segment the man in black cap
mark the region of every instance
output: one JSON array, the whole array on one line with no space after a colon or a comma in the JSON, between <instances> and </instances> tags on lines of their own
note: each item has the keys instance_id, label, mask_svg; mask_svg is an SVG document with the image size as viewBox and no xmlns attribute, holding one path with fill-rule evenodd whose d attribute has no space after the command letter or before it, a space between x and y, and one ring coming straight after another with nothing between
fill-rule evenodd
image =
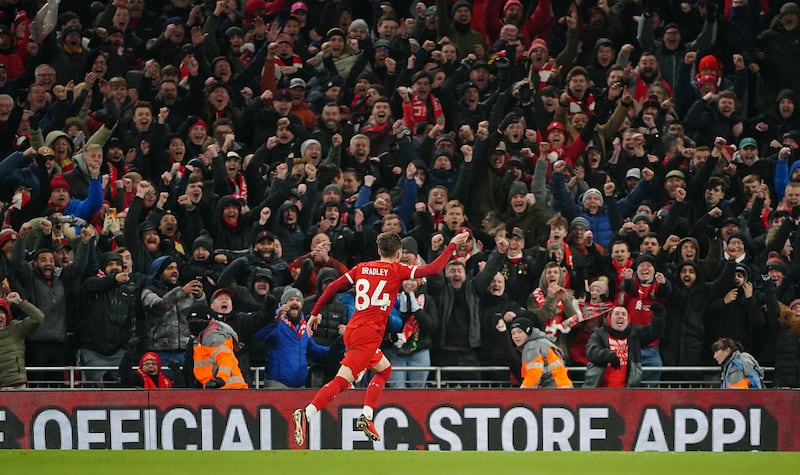
<instances>
[{"instance_id":1,"label":"man in black cap","mask_svg":"<svg viewBox=\"0 0 800 475\"><path fill-rule=\"evenodd\" d=\"M88 278L82 283L85 298L81 299L81 311L79 317L79 334L80 348L78 352L78 362L80 366L111 366L118 367L125 352L125 345L135 333L136 315L136 299L139 289L128 273L124 272L122 258L118 252L105 252L100 257L100 267L96 275ZM105 370L83 370L84 384L90 387L100 387L104 381L119 379L115 371L108 375Z\"/></svg>"}]
</instances>

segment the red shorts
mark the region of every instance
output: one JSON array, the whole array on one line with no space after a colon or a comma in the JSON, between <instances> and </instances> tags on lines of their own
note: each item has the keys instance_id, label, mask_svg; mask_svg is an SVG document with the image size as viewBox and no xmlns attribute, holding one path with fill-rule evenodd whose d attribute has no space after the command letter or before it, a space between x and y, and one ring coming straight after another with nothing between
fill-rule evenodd
<instances>
[{"instance_id":1,"label":"red shorts","mask_svg":"<svg viewBox=\"0 0 800 475\"><path fill-rule=\"evenodd\" d=\"M356 327L347 326L344 335L344 343L346 347L346 352L341 362L342 365L348 367L356 379L358 378L360 373L377 365L383 356L380 346L383 339L383 332L369 325L360 325Z\"/></svg>"}]
</instances>

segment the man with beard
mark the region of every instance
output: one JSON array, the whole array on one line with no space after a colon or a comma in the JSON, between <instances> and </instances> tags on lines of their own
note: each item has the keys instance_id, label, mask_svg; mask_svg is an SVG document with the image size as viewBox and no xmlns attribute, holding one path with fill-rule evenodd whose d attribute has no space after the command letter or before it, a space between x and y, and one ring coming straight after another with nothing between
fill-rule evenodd
<instances>
[{"instance_id":1,"label":"man with beard","mask_svg":"<svg viewBox=\"0 0 800 475\"><path fill-rule=\"evenodd\" d=\"M194 303L206 301L202 283L194 278L182 286L178 285L180 274L178 262L169 256L162 256L152 262L150 275L151 283L144 288L141 294L141 301L144 314L144 326L145 346L147 350L156 352L162 360L168 363L175 360L182 364L184 360L184 350L191 336L187 322L188 310Z\"/></svg>"},{"instance_id":2,"label":"man with beard","mask_svg":"<svg viewBox=\"0 0 800 475\"><path fill-rule=\"evenodd\" d=\"M619 305L609 312L606 325L597 328L591 336L587 345L587 355L589 360L583 388L607 387L612 388L639 387L641 384L643 363L640 358L640 348L657 340L663 332L666 318L665 306L655 301L652 306L653 319L649 325L635 325L630 322L627 309Z\"/></svg>"},{"instance_id":3,"label":"man with beard","mask_svg":"<svg viewBox=\"0 0 800 475\"><path fill-rule=\"evenodd\" d=\"M90 251L89 246L94 235L93 228L87 226L82 229L80 237L81 243L77 250L75 262L63 268L57 274L53 251L46 248L38 249L34 254L33 263L29 264L25 259L25 239L30 229L24 225L13 248L12 261L16 269L19 283L24 289L29 301L42 311L47 317L45 321L28 339L26 350L26 365L31 366L65 366L70 360L71 342L67 333L72 330L72 324L69 320L69 309L67 295L85 271ZM64 377L57 372L37 372L31 380L57 382Z\"/></svg>"},{"instance_id":4,"label":"man with beard","mask_svg":"<svg viewBox=\"0 0 800 475\"><path fill-rule=\"evenodd\" d=\"M255 338L264 342L267 346L267 351L265 355L265 383L267 388L280 389L305 387L308 375L308 356L311 355L321 360L327 356L329 348L318 344L306 329L307 322L302 311L303 297L301 291L292 287L286 287L281 295L280 304L276 310L274 319L255 333Z\"/></svg>"},{"instance_id":5,"label":"man with beard","mask_svg":"<svg viewBox=\"0 0 800 475\"><path fill-rule=\"evenodd\" d=\"M678 263L675 274L670 276L673 291L666 301L666 309L670 317L667 321L665 330L659 344L660 353L665 366L706 366L711 363L705 344L707 340L704 317L708 308L712 302L723 297L733 283L735 263L728 261L725 265L722 272L715 280L707 282L697 263L689 260Z\"/></svg>"},{"instance_id":6,"label":"man with beard","mask_svg":"<svg viewBox=\"0 0 800 475\"><path fill-rule=\"evenodd\" d=\"M365 136L369 144L367 154L371 150L375 150L375 155L387 150L392 139L392 113L389 99L385 97L381 96L373 102L371 115L365 124L359 131L359 135ZM349 143L353 143L352 139L357 136L353 136Z\"/></svg>"},{"instance_id":7,"label":"man with beard","mask_svg":"<svg viewBox=\"0 0 800 475\"><path fill-rule=\"evenodd\" d=\"M482 57L484 52L484 38L480 33L471 28L472 17L473 13L471 3L465 0L460 0L454 3L450 9L449 4L444 0L437 0L437 31L440 38L446 36L455 44L456 44L460 59L471 53L475 54Z\"/></svg>"},{"instance_id":8,"label":"man with beard","mask_svg":"<svg viewBox=\"0 0 800 475\"><path fill-rule=\"evenodd\" d=\"M672 95L672 87L660 74L658 59L652 52L644 52L640 57L637 67L637 71L632 79L632 83L628 85L633 91L633 98L640 103L647 99L649 88L653 83L660 82L667 90Z\"/></svg>"},{"instance_id":9,"label":"man with beard","mask_svg":"<svg viewBox=\"0 0 800 475\"><path fill-rule=\"evenodd\" d=\"M158 111L162 107L167 107L170 112L167 122L170 130L177 130L180 126L187 118L189 114L189 101L185 98L180 97L178 84L175 80L169 79L164 79L159 85L158 91L152 102L152 106Z\"/></svg>"},{"instance_id":10,"label":"man with beard","mask_svg":"<svg viewBox=\"0 0 800 475\"><path fill-rule=\"evenodd\" d=\"M334 102L328 102L323 107L316 127L312 133L312 137L319 141L322 149L321 156L326 157L332 145L333 136L337 134L341 136L343 142L349 142L353 134L353 127L349 122L343 119L338 105ZM391 118L391 112L383 113L381 119L385 125ZM375 103L371 112L374 114L375 110ZM388 107L389 104L387 100L384 104ZM366 133L362 129L361 133Z\"/></svg>"}]
</instances>

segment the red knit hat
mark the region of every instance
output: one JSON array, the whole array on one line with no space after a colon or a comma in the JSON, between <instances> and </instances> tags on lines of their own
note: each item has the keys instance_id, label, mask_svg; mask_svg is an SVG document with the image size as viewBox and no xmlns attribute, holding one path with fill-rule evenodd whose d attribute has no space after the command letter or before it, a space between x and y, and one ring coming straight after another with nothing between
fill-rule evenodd
<instances>
[{"instance_id":1,"label":"red knit hat","mask_svg":"<svg viewBox=\"0 0 800 475\"><path fill-rule=\"evenodd\" d=\"M538 47L543 48L547 51L549 50L548 49L546 41L541 38L537 38L532 41L529 51L529 52L533 50L534 48Z\"/></svg>"},{"instance_id":2,"label":"red knit hat","mask_svg":"<svg viewBox=\"0 0 800 475\"><path fill-rule=\"evenodd\" d=\"M11 228L3 228L0 232L0 247L1 247L11 240L17 240L17 233Z\"/></svg>"},{"instance_id":3,"label":"red knit hat","mask_svg":"<svg viewBox=\"0 0 800 475\"><path fill-rule=\"evenodd\" d=\"M719 62L714 55L706 55L699 61L698 66L698 72L706 70L712 70L717 71L717 75L720 76L721 68Z\"/></svg>"},{"instance_id":4,"label":"red knit hat","mask_svg":"<svg viewBox=\"0 0 800 475\"><path fill-rule=\"evenodd\" d=\"M524 8L520 0L508 0L505 4L503 10L503 15L505 15L508 9L511 5L517 5L520 9L524 10Z\"/></svg>"},{"instance_id":5,"label":"red knit hat","mask_svg":"<svg viewBox=\"0 0 800 475\"><path fill-rule=\"evenodd\" d=\"M70 187L63 175L59 174L53 176L51 180L51 190L55 190L61 188L65 189L68 192L70 192Z\"/></svg>"}]
</instances>

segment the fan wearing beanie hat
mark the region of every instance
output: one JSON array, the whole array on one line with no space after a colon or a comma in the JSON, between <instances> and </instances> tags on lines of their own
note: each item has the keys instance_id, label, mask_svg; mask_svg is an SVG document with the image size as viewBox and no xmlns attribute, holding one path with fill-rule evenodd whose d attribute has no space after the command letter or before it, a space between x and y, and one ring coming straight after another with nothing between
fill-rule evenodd
<instances>
[{"instance_id":1,"label":"fan wearing beanie hat","mask_svg":"<svg viewBox=\"0 0 800 475\"><path fill-rule=\"evenodd\" d=\"M580 216L589 221L593 242L609 250L609 244L614 234L610 220L609 211L605 206L604 193L597 188L589 188L580 196L579 205L567 190L565 175L561 171L564 163L560 161L554 164L551 185L555 207L564 215L571 219ZM612 194L614 189L609 186L604 186L604 191Z\"/></svg>"},{"instance_id":2,"label":"fan wearing beanie hat","mask_svg":"<svg viewBox=\"0 0 800 475\"><path fill-rule=\"evenodd\" d=\"M623 280L620 287L623 294L623 305L628 311L631 324L640 325L646 325L650 324L653 314L650 307L654 303L658 302L663 303L672 291L671 283L661 272L657 272L657 264L656 257L649 253L641 253L636 260L633 269L628 268L623 271ZM648 350L648 357L655 357L658 349L656 341L656 346L650 346L656 350ZM653 360L648 366L661 366L661 362Z\"/></svg>"},{"instance_id":3,"label":"fan wearing beanie hat","mask_svg":"<svg viewBox=\"0 0 800 475\"><path fill-rule=\"evenodd\" d=\"M790 301L795 295L795 287L792 281L791 272L789 266L782 258L776 255L768 258L766 264L767 274L774 285L776 295L779 301L784 302Z\"/></svg>"},{"instance_id":4,"label":"fan wearing beanie hat","mask_svg":"<svg viewBox=\"0 0 800 475\"><path fill-rule=\"evenodd\" d=\"M579 216L573 219L570 223L569 228L569 232L579 227L582 227L584 231L590 230L591 228L589 221L585 217Z\"/></svg>"},{"instance_id":5,"label":"fan wearing beanie hat","mask_svg":"<svg viewBox=\"0 0 800 475\"><path fill-rule=\"evenodd\" d=\"M322 150L320 142L317 139L309 138L302 142L300 146L300 154L302 158L316 161L314 163L321 157ZM308 152L308 156L306 156L306 152Z\"/></svg>"},{"instance_id":6,"label":"fan wearing beanie hat","mask_svg":"<svg viewBox=\"0 0 800 475\"><path fill-rule=\"evenodd\" d=\"M150 350L168 353L170 357L182 362L185 349L190 337L186 323L187 311L193 304L205 302L206 298L203 289L203 285L200 281L187 279L183 285L179 284L180 277L179 262L171 256L161 256L152 261L150 275L151 281L141 292L141 301L144 312L144 333L146 337L145 346Z\"/></svg>"},{"instance_id":7,"label":"fan wearing beanie hat","mask_svg":"<svg viewBox=\"0 0 800 475\"><path fill-rule=\"evenodd\" d=\"M301 309L303 305L303 293L295 287L288 286L283 289L274 319L255 333L254 338L265 343L266 347L266 361L280 363L266 365L265 376L267 388L299 388L305 386L309 371L308 358L312 356L319 360L324 360L329 355L329 347L321 345L311 336L309 327Z\"/></svg>"}]
</instances>

